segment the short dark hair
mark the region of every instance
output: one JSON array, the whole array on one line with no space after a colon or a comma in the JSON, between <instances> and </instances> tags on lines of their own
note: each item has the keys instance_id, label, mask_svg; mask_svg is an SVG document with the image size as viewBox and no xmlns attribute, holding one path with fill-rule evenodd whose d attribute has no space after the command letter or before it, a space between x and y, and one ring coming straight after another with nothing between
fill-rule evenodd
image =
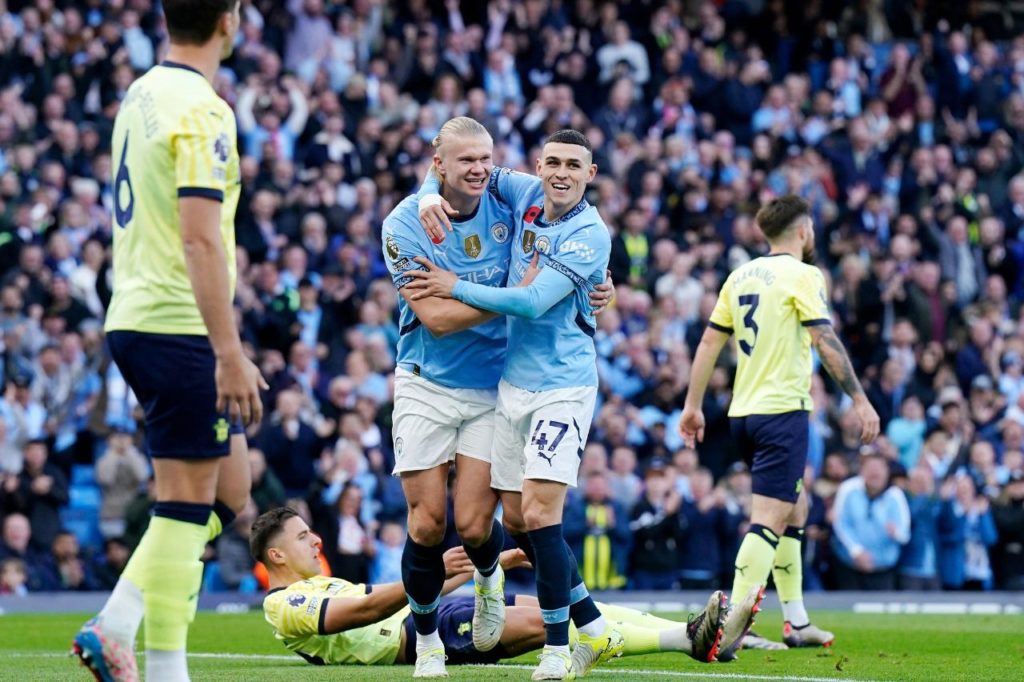
<instances>
[{"instance_id":1,"label":"short dark hair","mask_svg":"<svg viewBox=\"0 0 1024 682\"><path fill-rule=\"evenodd\" d=\"M259 516L252 526L249 543L251 556L257 561L264 561L267 550L283 529L285 524L289 519L299 516L298 512L290 507L280 507L271 510Z\"/></svg>"},{"instance_id":2,"label":"short dark hair","mask_svg":"<svg viewBox=\"0 0 1024 682\"><path fill-rule=\"evenodd\" d=\"M161 0L169 35L173 41L179 43L201 45L210 40L222 15L233 11L239 0Z\"/></svg>"},{"instance_id":3,"label":"short dark hair","mask_svg":"<svg viewBox=\"0 0 1024 682\"><path fill-rule=\"evenodd\" d=\"M793 225L796 220L803 217L810 217L811 213L810 207L807 201L795 195L785 195L771 200L758 211L755 217L756 222L767 239L772 240L777 238Z\"/></svg>"},{"instance_id":4,"label":"short dark hair","mask_svg":"<svg viewBox=\"0 0 1024 682\"><path fill-rule=\"evenodd\" d=\"M559 143L576 145L584 147L592 156L593 148L587 137L577 130L569 129L562 129L552 134L545 140L544 144L553 143Z\"/></svg>"}]
</instances>

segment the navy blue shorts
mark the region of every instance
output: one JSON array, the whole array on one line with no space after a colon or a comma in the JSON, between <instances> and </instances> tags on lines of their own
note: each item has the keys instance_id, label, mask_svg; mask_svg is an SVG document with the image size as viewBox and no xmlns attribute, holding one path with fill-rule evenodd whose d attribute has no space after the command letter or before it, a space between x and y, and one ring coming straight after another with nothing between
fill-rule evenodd
<instances>
[{"instance_id":1,"label":"navy blue shorts","mask_svg":"<svg viewBox=\"0 0 1024 682\"><path fill-rule=\"evenodd\" d=\"M800 410L786 413L770 415L752 415L730 419L732 436L743 458L751 469L753 493L788 502L796 502L800 492L809 449L809 415L807 411Z\"/></svg>"},{"instance_id":2,"label":"navy blue shorts","mask_svg":"<svg viewBox=\"0 0 1024 682\"><path fill-rule=\"evenodd\" d=\"M230 451L230 434L244 432L240 424L230 425L226 414L216 412L215 357L209 340L205 336L157 334L128 331L112 331L107 334L107 342L113 359L144 409L146 451L152 458L203 459L227 456Z\"/></svg>"},{"instance_id":3,"label":"navy blue shorts","mask_svg":"<svg viewBox=\"0 0 1024 682\"><path fill-rule=\"evenodd\" d=\"M445 647L448 663L453 665L478 664L489 664L510 657L501 643L488 652L480 652L473 647L472 624L474 597L456 597L449 599L443 599L438 608L438 634ZM404 625L406 634L405 661L408 665L416 662L416 633L412 616L406 618ZM515 594L506 594L506 605L515 606Z\"/></svg>"}]
</instances>

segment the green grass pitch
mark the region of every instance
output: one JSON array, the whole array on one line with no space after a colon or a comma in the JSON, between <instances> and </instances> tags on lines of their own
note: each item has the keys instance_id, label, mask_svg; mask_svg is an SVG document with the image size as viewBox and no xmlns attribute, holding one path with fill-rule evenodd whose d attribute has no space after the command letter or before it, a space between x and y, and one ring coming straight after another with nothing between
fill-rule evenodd
<instances>
[{"instance_id":1,"label":"green grass pitch","mask_svg":"<svg viewBox=\"0 0 1024 682\"><path fill-rule=\"evenodd\" d=\"M816 612L814 622L837 633L837 643L831 650L811 649L770 652L746 651L732 664L699 664L682 655L662 654L623 658L595 670L589 677L596 681L671 680L790 680L808 682L819 680L1023 680L1024 672L1024 616L996 615L872 615L843 612ZM197 681L304 680L341 680L355 682L411 679L412 667L313 667L288 654L271 634L259 612L226 615L200 612L190 634L191 678ZM0 615L0 680L92 680L91 676L66 655L71 638L86 614ZM511 662L511 666L449 667L452 679L485 682L493 680L527 680L536 656L528 655ZM764 635L780 636L780 616L770 611L760 616L757 628Z\"/></svg>"}]
</instances>

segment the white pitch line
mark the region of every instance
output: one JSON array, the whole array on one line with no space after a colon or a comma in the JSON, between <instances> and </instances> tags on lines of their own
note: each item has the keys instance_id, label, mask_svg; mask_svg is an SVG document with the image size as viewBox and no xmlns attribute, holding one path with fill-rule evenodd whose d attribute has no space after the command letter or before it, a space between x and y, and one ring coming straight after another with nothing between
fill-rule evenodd
<instances>
[{"instance_id":1,"label":"white pitch line","mask_svg":"<svg viewBox=\"0 0 1024 682\"><path fill-rule=\"evenodd\" d=\"M594 668L590 674L637 676L651 676L677 678L710 678L759 681L808 682L834 682L838 679L846 679L852 682L876 682L855 678L798 676L784 675L769 675L729 672L652 670L617 668ZM188 652L188 658L215 659L236 659L293 662L298 665L307 665L296 655L245 654L218 652ZM70 654L55 652L36 652L0 651L0 655L14 658L65 657ZM459 668L467 667L500 670L504 669L533 670L534 666L519 664L479 664L480 665L453 666Z\"/></svg>"},{"instance_id":2,"label":"white pitch line","mask_svg":"<svg viewBox=\"0 0 1024 682\"><path fill-rule=\"evenodd\" d=\"M853 678L793 676L779 676L721 672L673 671L614 668L594 668L589 674L672 677L673 678L716 678L730 680L734 679L743 680L769 680L791 682L834 682L838 679L847 679L851 682L875 682L871 680L861 680ZM458 666L456 667L478 667L492 669L510 669L533 670L534 666L515 664L486 664L484 665Z\"/></svg>"}]
</instances>

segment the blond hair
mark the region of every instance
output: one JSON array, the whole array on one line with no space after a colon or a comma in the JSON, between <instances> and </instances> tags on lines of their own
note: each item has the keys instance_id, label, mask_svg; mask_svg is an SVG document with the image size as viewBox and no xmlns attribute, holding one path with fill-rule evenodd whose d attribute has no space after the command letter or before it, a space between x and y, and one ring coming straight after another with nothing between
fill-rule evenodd
<instances>
[{"instance_id":1,"label":"blond hair","mask_svg":"<svg viewBox=\"0 0 1024 682\"><path fill-rule=\"evenodd\" d=\"M452 138L457 137L480 136L486 136L490 139L490 134L484 126L474 119L464 116L459 116L450 119L441 126L437 135L433 138L432 143L433 148L437 150L444 144Z\"/></svg>"}]
</instances>

